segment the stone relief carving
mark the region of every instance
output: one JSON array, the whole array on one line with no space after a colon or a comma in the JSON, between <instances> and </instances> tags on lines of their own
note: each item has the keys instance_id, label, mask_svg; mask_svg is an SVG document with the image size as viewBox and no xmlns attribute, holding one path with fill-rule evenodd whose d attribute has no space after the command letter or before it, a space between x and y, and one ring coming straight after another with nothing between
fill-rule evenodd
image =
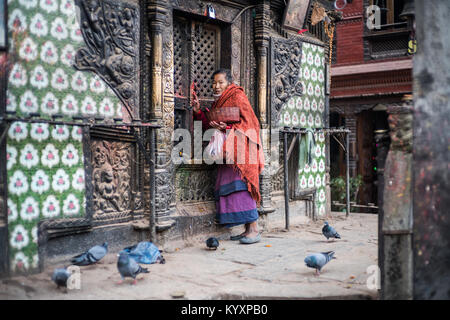
<instances>
[{"instance_id":1,"label":"stone relief carving","mask_svg":"<svg viewBox=\"0 0 450 320\"><path fill-rule=\"evenodd\" d=\"M271 44L272 48L271 52L272 56L272 95L272 124L277 125L279 121L280 113L282 105L291 97L295 95L302 95L303 89L300 79L300 75L302 48L302 43L294 39L288 39L290 40L271 38Z\"/></svg>"},{"instance_id":2,"label":"stone relief carving","mask_svg":"<svg viewBox=\"0 0 450 320\"><path fill-rule=\"evenodd\" d=\"M216 169L191 169L185 168L177 171L176 176L176 201L214 201L214 192L215 178L217 173Z\"/></svg>"},{"instance_id":3,"label":"stone relief carving","mask_svg":"<svg viewBox=\"0 0 450 320\"><path fill-rule=\"evenodd\" d=\"M113 90L128 108L137 115L139 92L139 82L137 69L139 62L139 10L132 3L101 0L90 0L86 1L76 0L75 2L80 11L80 22L81 30L86 46L79 49L76 53L74 67L80 70L88 70L97 73Z\"/></svg>"},{"instance_id":4,"label":"stone relief carving","mask_svg":"<svg viewBox=\"0 0 450 320\"><path fill-rule=\"evenodd\" d=\"M132 197L133 193L131 182L131 165L130 160L132 156L132 149L131 144L122 142L110 142L97 140L93 140L91 145L92 159L93 202L94 218L113 212L123 212L135 209ZM137 207L141 207L142 203L137 202ZM142 197L137 195L138 200Z\"/></svg>"}]
</instances>

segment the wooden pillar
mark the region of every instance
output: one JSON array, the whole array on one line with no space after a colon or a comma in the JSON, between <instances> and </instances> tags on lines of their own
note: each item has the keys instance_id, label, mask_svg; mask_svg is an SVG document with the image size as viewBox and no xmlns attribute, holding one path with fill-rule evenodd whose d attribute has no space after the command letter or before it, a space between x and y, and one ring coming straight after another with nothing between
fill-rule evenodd
<instances>
[{"instance_id":1,"label":"wooden pillar","mask_svg":"<svg viewBox=\"0 0 450 320\"><path fill-rule=\"evenodd\" d=\"M270 16L270 3L267 1L261 1L256 10L255 25L255 41L257 49L257 67L258 71L257 76L257 102L259 119L262 126L268 123L267 118L267 97L268 63L268 51L270 35L269 37L270 28L268 27L268 23Z\"/></svg>"},{"instance_id":2,"label":"wooden pillar","mask_svg":"<svg viewBox=\"0 0 450 320\"><path fill-rule=\"evenodd\" d=\"M151 86L150 99L151 107L150 116L154 119L161 119L163 115L162 107L163 103L162 82L162 58L163 54L162 41L163 24L166 18L168 11L165 4L161 1L155 0L157 1L150 1L147 8L150 25L151 53L150 57L151 61L150 63L151 71Z\"/></svg>"},{"instance_id":3,"label":"wooden pillar","mask_svg":"<svg viewBox=\"0 0 450 320\"><path fill-rule=\"evenodd\" d=\"M262 0L256 7L256 15L254 25L257 60L257 113L261 126L261 135L265 160L265 167L260 176L261 204L260 213L266 213L273 212L271 201L272 186L271 182L270 157L270 123L268 119L268 115L269 107L267 103L268 99L268 90L267 86L268 80L268 60L270 33L270 26L269 22L270 16L270 2L266 0Z\"/></svg>"},{"instance_id":4,"label":"wooden pillar","mask_svg":"<svg viewBox=\"0 0 450 320\"><path fill-rule=\"evenodd\" d=\"M171 135L173 131L173 92L167 92L167 96L164 95L164 86L165 80L163 76L164 70L164 65L166 65L166 69L172 69L173 61L164 61L164 39L171 35L166 34L166 22L171 19L171 8L167 2L162 0L150 0L147 7L147 11L150 30L149 37L151 41L150 68L151 75L150 78L150 118L157 121L162 127L156 131L155 144L154 150L156 166L154 172L155 178L154 193L154 217L152 217L156 232L164 231L173 226L174 224L170 217L175 207L172 202L174 186L173 173L173 164L170 157L171 143Z\"/></svg>"}]
</instances>

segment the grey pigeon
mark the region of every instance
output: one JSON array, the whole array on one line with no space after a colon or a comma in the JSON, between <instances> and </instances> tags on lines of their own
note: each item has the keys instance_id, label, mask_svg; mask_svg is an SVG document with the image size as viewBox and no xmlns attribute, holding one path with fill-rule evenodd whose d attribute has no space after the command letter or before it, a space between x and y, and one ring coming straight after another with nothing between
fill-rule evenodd
<instances>
[{"instance_id":1,"label":"grey pigeon","mask_svg":"<svg viewBox=\"0 0 450 320\"><path fill-rule=\"evenodd\" d=\"M306 264L306 266L312 268L316 269L316 275L320 275L320 272L323 267L331 260L337 258L335 257L334 256L335 252L334 251L330 251L328 252L314 253L307 256L304 261Z\"/></svg>"},{"instance_id":2,"label":"grey pigeon","mask_svg":"<svg viewBox=\"0 0 450 320\"><path fill-rule=\"evenodd\" d=\"M134 279L133 284L136 284L136 276L141 273L149 273L148 269L144 268L141 267L134 259L130 257L128 253L122 250L119 254L118 262L117 263L117 267L122 279L121 283L124 279L126 277L130 277Z\"/></svg>"},{"instance_id":3,"label":"grey pigeon","mask_svg":"<svg viewBox=\"0 0 450 320\"><path fill-rule=\"evenodd\" d=\"M108 243L106 242L102 244L104 245L97 245L91 248L87 251L72 258L71 261L72 264L80 266L85 266L90 265L96 263L100 260L107 254L108 250Z\"/></svg>"},{"instance_id":4,"label":"grey pigeon","mask_svg":"<svg viewBox=\"0 0 450 320\"><path fill-rule=\"evenodd\" d=\"M218 245L219 247L219 242L217 238L213 237L211 237L207 239L206 242L207 247L211 249L217 250Z\"/></svg>"},{"instance_id":5,"label":"grey pigeon","mask_svg":"<svg viewBox=\"0 0 450 320\"><path fill-rule=\"evenodd\" d=\"M56 268L53 273L51 280L56 283L57 287L66 287L67 289L67 280L70 278L71 274L66 268Z\"/></svg>"},{"instance_id":6,"label":"grey pigeon","mask_svg":"<svg viewBox=\"0 0 450 320\"><path fill-rule=\"evenodd\" d=\"M339 239L341 238L337 231L331 226L329 224L326 220L322 229L323 236L324 235L327 239L328 242L329 238L335 238Z\"/></svg>"}]
</instances>

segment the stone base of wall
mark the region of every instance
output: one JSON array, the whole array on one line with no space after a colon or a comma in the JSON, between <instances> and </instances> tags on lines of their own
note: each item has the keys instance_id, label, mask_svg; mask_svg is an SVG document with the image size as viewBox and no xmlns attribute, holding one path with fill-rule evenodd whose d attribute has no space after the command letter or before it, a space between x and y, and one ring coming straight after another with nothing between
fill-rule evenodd
<instances>
[{"instance_id":1,"label":"stone base of wall","mask_svg":"<svg viewBox=\"0 0 450 320\"><path fill-rule=\"evenodd\" d=\"M70 265L70 258L87 250L93 246L102 244L108 241L108 252L118 252L124 248L145 240L149 239L149 231L141 230L137 231L134 227L132 222L129 222L120 224L95 227L88 232L50 239L48 241L44 249L45 255L41 258L44 262L44 268L48 266L61 264L65 266Z\"/></svg>"}]
</instances>

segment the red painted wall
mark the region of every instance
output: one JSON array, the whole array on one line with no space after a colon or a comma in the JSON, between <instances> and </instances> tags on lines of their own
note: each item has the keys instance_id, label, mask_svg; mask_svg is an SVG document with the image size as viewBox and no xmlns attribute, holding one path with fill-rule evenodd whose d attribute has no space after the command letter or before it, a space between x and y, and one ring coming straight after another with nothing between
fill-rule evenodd
<instances>
[{"instance_id":1,"label":"red painted wall","mask_svg":"<svg viewBox=\"0 0 450 320\"><path fill-rule=\"evenodd\" d=\"M412 69L408 71L403 68L396 68L394 63L390 72L363 72L355 74L332 76L331 98L352 97L350 96L361 97L367 95L408 93L412 91ZM411 57L404 56L384 59L370 60L364 60L364 35L365 23L364 0L353 0L352 3L348 3L342 11L343 15L342 20L337 23L335 33L337 44L336 52L337 62L331 66L333 68L343 66L359 65L364 64L375 64L384 62L411 59Z\"/></svg>"},{"instance_id":2,"label":"red painted wall","mask_svg":"<svg viewBox=\"0 0 450 320\"><path fill-rule=\"evenodd\" d=\"M343 15L342 21L338 22L336 27L337 45L337 65L354 64L364 63L363 48L363 33L364 29L363 10L363 0L353 0L353 3L348 3L342 11Z\"/></svg>"}]
</instances>

